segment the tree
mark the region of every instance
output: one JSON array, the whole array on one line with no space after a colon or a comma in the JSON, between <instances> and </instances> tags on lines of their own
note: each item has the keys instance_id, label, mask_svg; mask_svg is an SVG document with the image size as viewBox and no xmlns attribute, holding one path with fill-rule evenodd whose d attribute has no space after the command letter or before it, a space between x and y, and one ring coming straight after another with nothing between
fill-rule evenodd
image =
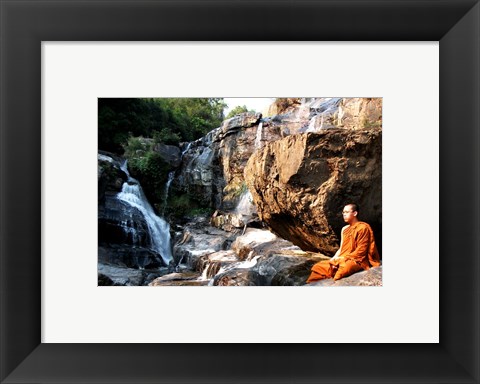
<instances>
[{"instance_id":1,"label":"tree","mask_svg":"<svg viewBox=\"0 0 480 384\"><path fill-rule=\"evenodd\" d=\"M227 119L232 117L238 114L248 112L256 112L252 110L249 111L247 107L244 105L242 106L237 106L232 109L228 114L226 117Z\"/></svg>"},{"instance_id":2,"label":"tree","mask_svg":"<svg viewBox=\"0 0 480 384\"><path fill-rule=\"evenodd\" d=\"M99 98L98 103L98 137L99 149L122 154L129 138L141 136L154 139L166 144L177 145L182 141L193 141L203 136L211 130L220 126L224 118L223 110L226 106L222 98L152 98L148 99L136 98Z\"/></svg>"}]
</instances>

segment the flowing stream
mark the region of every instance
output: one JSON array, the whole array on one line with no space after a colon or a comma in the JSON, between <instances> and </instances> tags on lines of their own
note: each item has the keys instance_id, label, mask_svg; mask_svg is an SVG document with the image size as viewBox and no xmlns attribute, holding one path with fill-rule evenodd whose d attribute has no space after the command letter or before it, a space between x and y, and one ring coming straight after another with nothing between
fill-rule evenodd
<instances>
[{"instance_id":1,"label":"flowing stream","mask_svg":"<svg viewBox=\"0 0 480 384\"><path fill-rule=\"evenodd\" d=\"M117 199L125 202L131 206L137 208L143 215L147 224L151 240L151 248L161 256L167 266L173 259L171 250L170 227L168 223L162 218L156 215L153 209L145 196L143 191L138 181L130 176L127 166L126 160L121 167L128 177L128 181L123 184L121 192L116 195Z\"/></svg>"}]
</instances>

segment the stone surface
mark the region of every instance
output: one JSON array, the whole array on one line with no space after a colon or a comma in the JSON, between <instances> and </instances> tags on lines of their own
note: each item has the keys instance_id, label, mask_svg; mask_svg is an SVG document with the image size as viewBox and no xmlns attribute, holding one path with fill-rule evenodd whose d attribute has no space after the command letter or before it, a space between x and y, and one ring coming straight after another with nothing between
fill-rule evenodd
<instances>
[{"instance_id":1,"label":"stone surface","mask_svg":"<svg viewBox=\"0 0 480 384\"><path fill-rule=\"evenodd\" d=\"M120 266L107 265L99 263L98 266L98 286L107 286L111 285L118 286L139 286L143 285L145 277L144 271L136 269L122 267Z\"/></svg>"},{"instance_id":2,"label":"stone surface","mask_svg":"<svg viewBox=\"0 0 480 384\"><path fill-rule=\"evenodd\" d=\"M181 151L179 147L170 145L166 145L162 143L154 144L153 148L155 152L159 153L164 162L168 164L172 168L176 168L180 166L181 162Z\"/></svg>"},{"instance_id":3,"label":"stone surface","mask_svg":"<svg viewBox=\"0 0 480 384\"><path fill-rule=\"evenodd\" d=\"M98 198L99 204L104 204L106 193L117 193L121 191L123 183L127 180L127 175L120 169L121 159L113 154L102 151L97 154L98 162L97 168L98 186Z\"/></svg>"},{"instance_id":4,"label":"stone surface","mask_svg":"<svg viewBox=\"0 0 480 384\"><path fill-rule=\"evenodd\" d=\"M324 129L340 128L347 129L357 129L382 128L382 98L305 98L301 99L286 99L291 101L289 101L278 107L274 102L265 116L270 124L277 127L280 132L285 135L309 132L318 132Z\"/></svg>"},{"instance_id":5,"label":"stone surface","mask_svg":"<svg viewBox=\"0 0 480 384\"><path fill-rule=\"evenodd\" d=\"M183 161L173 185L175 189L181 193L186 193L198 200L204 205L223 212L234 211L241 198L245 188L243 173L244 168L248 160L255 150L261 148L267 141L280 139L281 135L276 126L267 124L263 126L260 113L243 113L225 121L222 126L212 131L204 137L190 144L183 157Z\"/></svg>"},{"instance_id":6,"label":"stone surface","mask_svg":"<svg viewBox=\"0 0 480 384\"><path fill-rule=\"evenodd\" d=\"M251 270L251 278L255 283L255 285L266 286L272 285L275 286L285 286L304 285L311 272L311 267L317 262L324 258L320 256L314 256L307 254L300 256L284 254L274 254L267 257L262 257Z\"/></svg>"},{"instance_id":7,"label":"stone surface","mask_svg":"<svg viewBox=\"0 0 480 384\"><path fill-rule=\"evenodd\" d=\"M255 250L260 248L260 245L264 245L267 243L272 243L278 240L277 236L267 230L264 230L252 228L248 228L244 235L237 237L233 243L232 242L231 248L238 256L239 260L245 260L254 256L255 254Z\"/></svg>"},{"instance_id":8,"label":"stone surface","mask_svg":"<svg viewBox=\"0 0 480 384\"><path fill-rule=\"evenodd\" d=\"M280 239L267 230L249 228L244 235L237 237L231 248L236 254L236 259L242 262L234 262L227 268L223 268L214 276L213 285L252 286L285 285L304 285L310 273L311 266L318 261L329 259L325 256L317 253L305 252L284 239Z\"/></svg>"},{"instance_id":9,"label":"stone surface","mask_svg":"<svg viewBox=\"0 0 480 384\"><path fill-rule=\"evenodd\" d=\"M104 199L104 203L99 205L98 212L98 224L99 244L105 243L110 244L126 244L145 247L151 243L148 226L142 213L136 208L122 201L111 195L107 194Z\"/></svg>"},{"instance_id":10,"label":"stone surface","mask_svg":"<svg viewBox=\"0 0 480 384\"><path fill-rule=\"evenodd\" d=\"M245 169L245 178L257 208L259 217L277 235L292 242L304 250L319 252L331 255L338 249L340 230L344 224L341 214L342 207L349 202L357 202L360 206L360 219L366 221L372 226L378 243L381 244L382 182L382 150L381 143L382 133L380 129L356 130L333 129L320 132L293 135L266 145L262 151L255 152L249 160Z\"/></svg>"},{"instance_id":11,"label":"stone surface","mask_svg":"<svg viewBox=\"0 0 480 384\"><path fill-rule=\"evenodd\" d=\"M354 274L350 276L335 281L332 279L326 279L311 283L306 285L311 286L383 286L382 275L382 266L372 268L367 271L361 271Z\"/></svg>"},{"instance_id":12,"label":"stone surface","mask_svg":"<svg viewBox=\"0 0 480 384\"><path fill-rule=\"evenodd\" d=\"M202 257L221 251L229 249L237 234L221 230L210 225L208 218L204 217L199 217L194 221L185 226L175 233L174 239L173 254L175 265L184 264L188 265L193 270L202 269L198 265Z\"/></svg>"},{"instance_id":13,"label":"stone surface","mask_svg":"<svg viewBox=\"0 0 480 384\"><path fill-rule=\"evenodd\" d=\"M99 263L121 266L134 269L157 268L165 265L162 259L158 254L147 248L134 246L123 244L119 245L114 244L110 245L98 246L98 259Z\"/></svg>"},{"instance_id":14,"label":"stone surface","mask_svg":"<svg viewBox=\"0 0 480 384\"><path fill-rule=\"evenodd\" d=\"M199 281L200 273L189 271L184 272L177 272L168 274L157 278L148 284L150 286L180 286L184 285L193 286L200 286L208 284L206 281Z\"/></svg>"},{"instance_id":15,"label":"stone surface","mask_svg":"<svg viewBox=\"0 0 480 384\"><path fill-rule=\"evenodd\" d=\"M353 129L382 128L382 98L344 98L339 105L338 114L338 125L344 128Z\"/></svg>"}]
</instances>

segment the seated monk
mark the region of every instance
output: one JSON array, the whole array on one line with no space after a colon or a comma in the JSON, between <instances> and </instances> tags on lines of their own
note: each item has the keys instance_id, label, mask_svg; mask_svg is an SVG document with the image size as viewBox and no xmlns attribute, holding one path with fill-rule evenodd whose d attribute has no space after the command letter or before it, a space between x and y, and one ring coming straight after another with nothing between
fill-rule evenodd
<instances>
[{"instance_id":1,"label":"seated monk","mask_svg":"<svg viewBox=\"0 0 480 384\"><path fill-rule=\"evenodd\" d=\"M330 260L321 261L313 265L311 274L306 282L309 283L323 279L332 278L335 280L345 277L362 270L368 270L370 267L379 266L380 262L379 254L375 242L373 232L369 224L358 220L358 215L359 209L357 204L349 204L344 207L342 214L343 218L347 225L342 228L340 248Z\"/></svg>"}]
</instances>

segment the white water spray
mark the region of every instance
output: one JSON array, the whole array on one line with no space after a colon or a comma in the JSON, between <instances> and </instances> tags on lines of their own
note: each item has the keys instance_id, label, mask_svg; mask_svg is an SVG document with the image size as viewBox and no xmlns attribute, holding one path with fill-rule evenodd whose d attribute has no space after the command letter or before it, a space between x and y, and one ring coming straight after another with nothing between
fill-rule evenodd
<instances>
[{"instance_id":1,"label":"white water spray","mask_svg":"<svg viewBox=\"0 0 480 384\"><path fill-rule=\"evenodd\" d=\"M257 129L255 142L254 144L254 148L257 149L261 147L261 144L263 132L263 124L264 123L260 122Z\"/></svg>"},{"instance_id":2,"label":"white water spray","mask_svg":"<svg viewBox=\"0 0 480 384\"><path fill-rule=\"evenodd\" d=\"M189 142L186 147L181 154L181 157L183 157L188 150L189 150L192 144L192 142Z\"/></svg>"},{"instance_id":3,"label":"white water spray","mask_svg":"<svg viewBox=\"0 0 480 384\"><path fill-rule=\"evenodd\" d=\"M248 190L242 194L240 198L236 208L235 211L236 214L249 217L252 216L256 209L255 205L253 203L253 198L249 190Z\"/></svg>"},{"instance_id":4,"label":"white water spray","mask_svg":"<svg viewBox=\"0 0 480 384\"><path fill-rule=\"evenodd\" d=\"M116 197L120 200L125 202L131 206L137 208L143 215L147 224L150 233L150 237L152 242L151 247L160 255L167 266L173 258L170 247L170 226L164 219L156 215L144 194L142 189L138 181L130 176L127 166L126 160L121 167L128 177L128 181L122 185L122 192L118 193Z\"/></svg>"}]
</instances>

